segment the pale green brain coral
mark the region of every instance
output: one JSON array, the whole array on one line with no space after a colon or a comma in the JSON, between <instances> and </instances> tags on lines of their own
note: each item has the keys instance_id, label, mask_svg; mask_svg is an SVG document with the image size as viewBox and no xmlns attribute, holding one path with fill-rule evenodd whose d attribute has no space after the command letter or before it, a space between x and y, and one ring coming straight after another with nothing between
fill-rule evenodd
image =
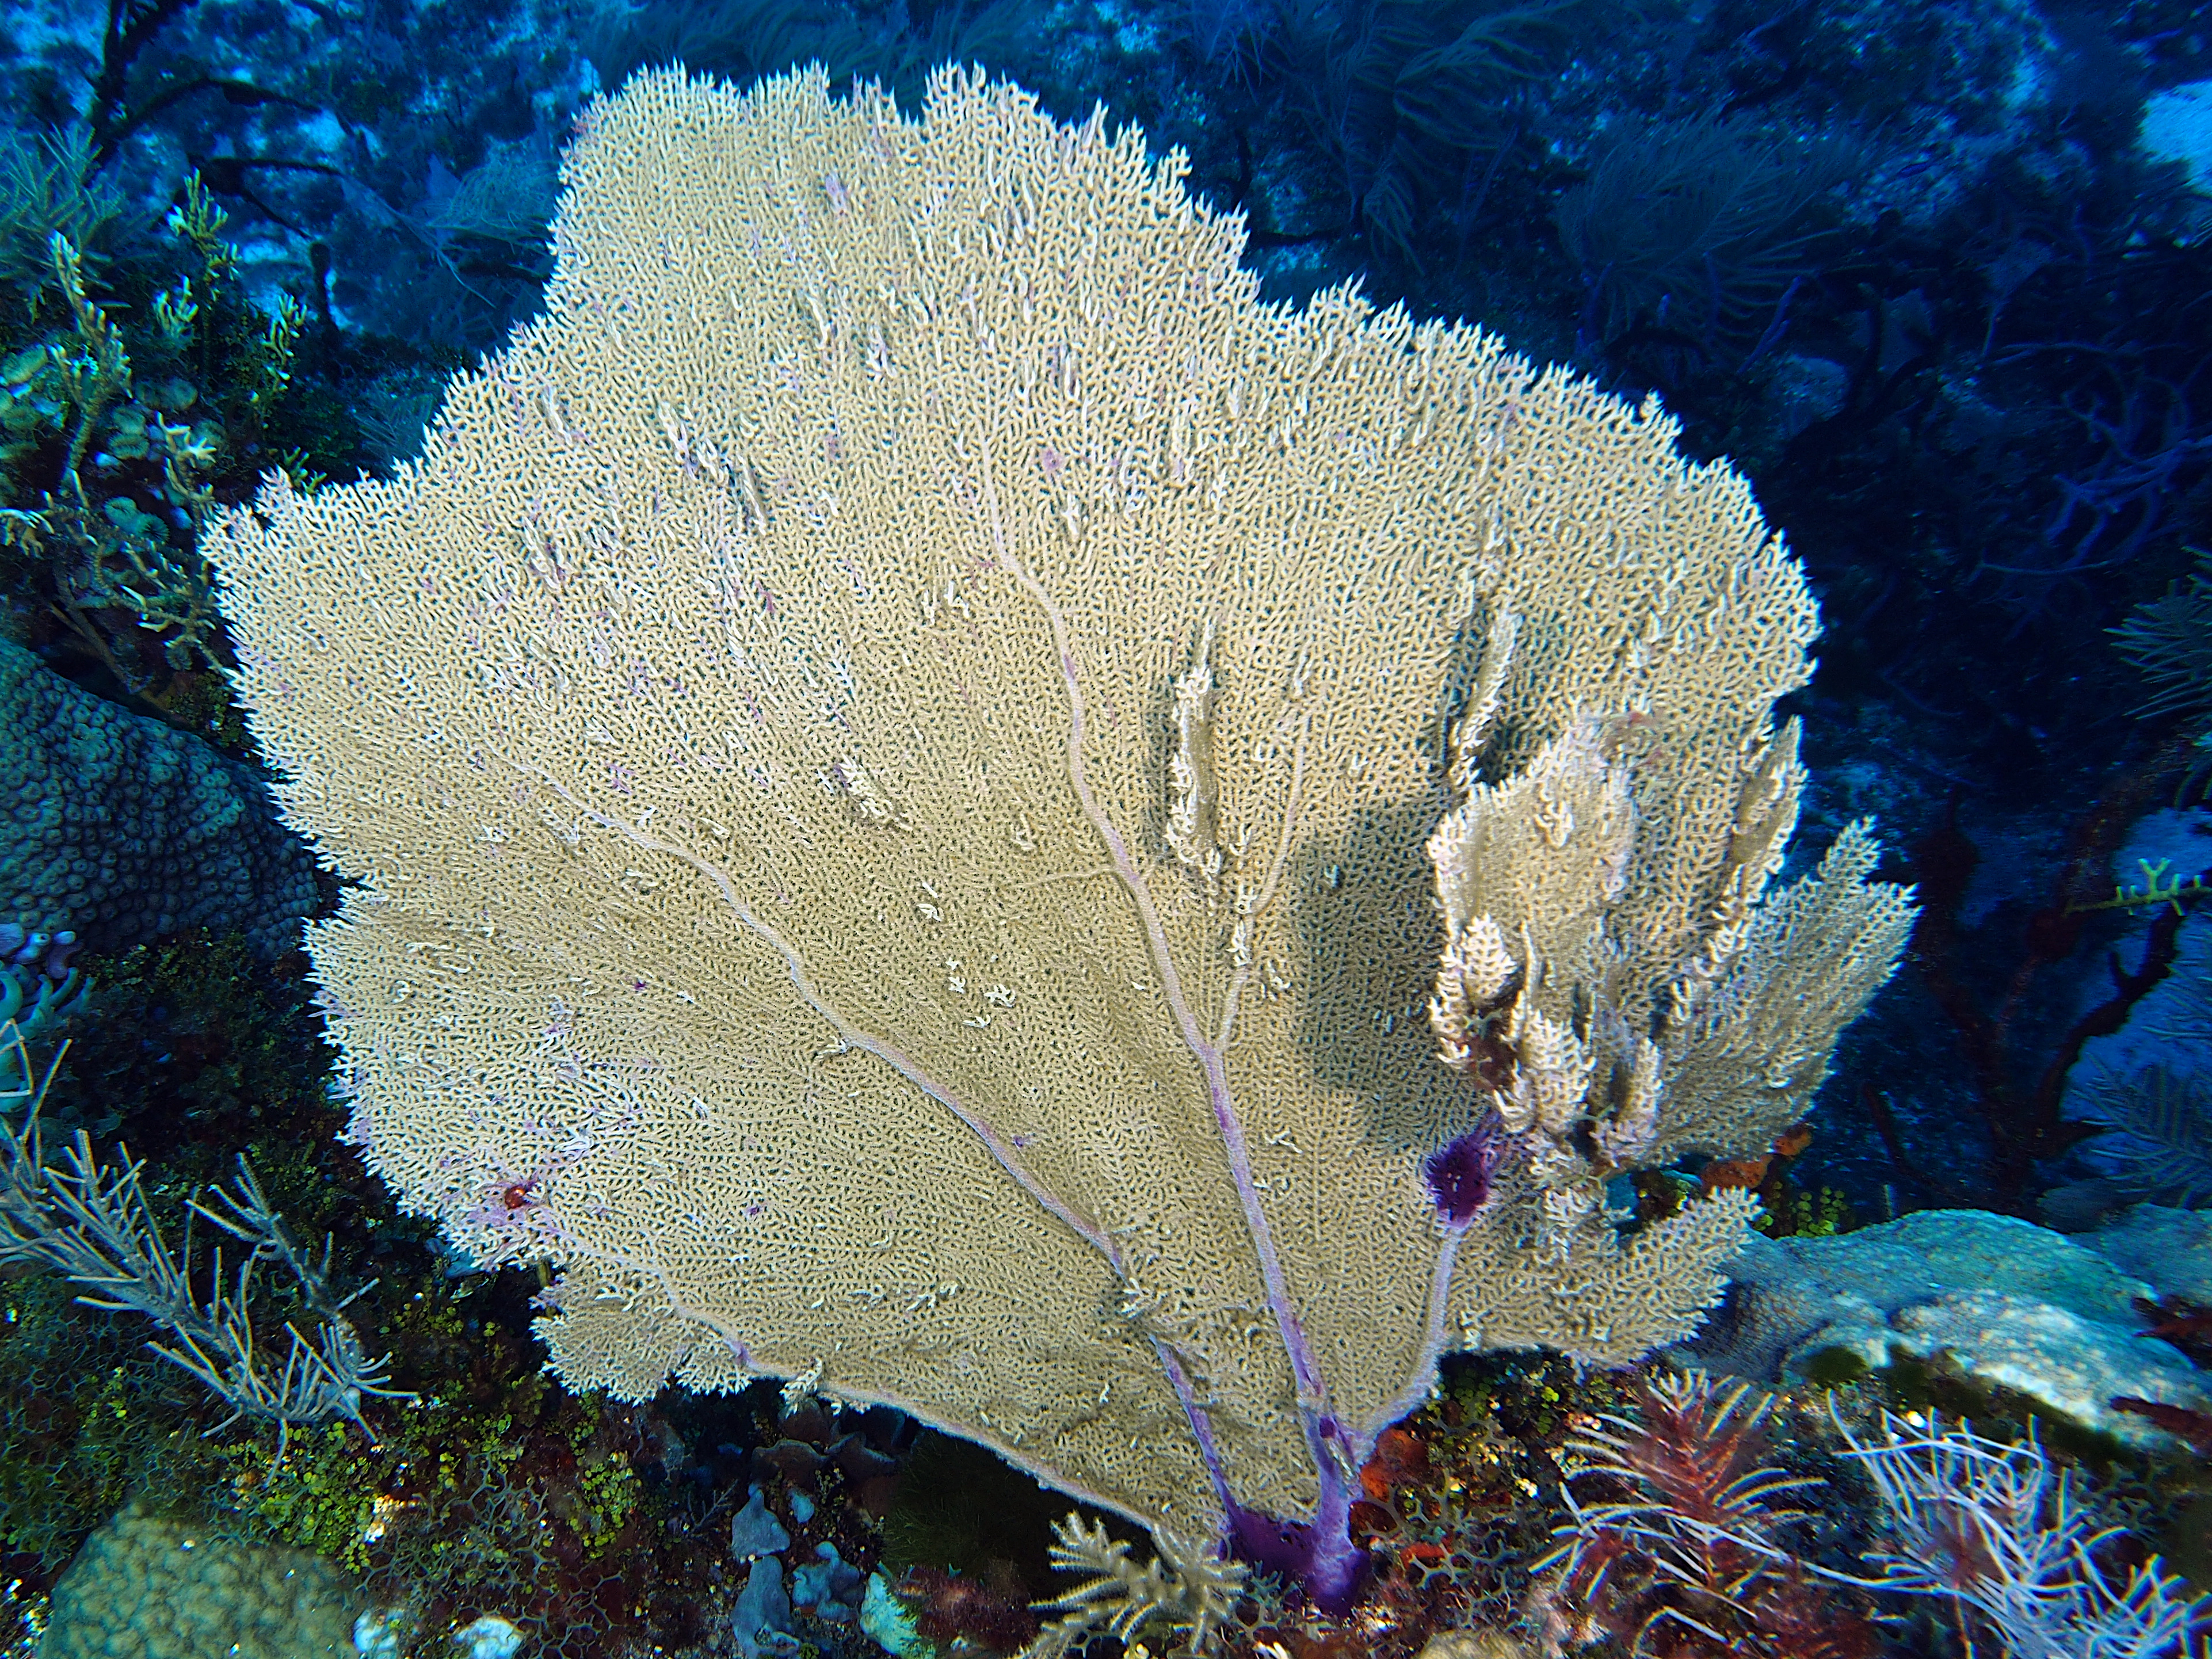
<instances>
[{"instance_id":1,"label":"pale green brain coral","mask_svg":"<svg viewBox=\"0 0 2212 1659\"><path fill-rule=\"evenodd\" d=\"M88 1540L53 1589L49 1626L39 1651L40 1659L318 1659L325 1655L352 1659L354 1620L368 1601L339 1570L309 1553L234 1542L135 1508L118 1515Z\"/></svg>"},{"instance_id":2,"label":"pale green brain coral","mask_svg":"<svg viewBox=\"0 0 2212 1659\"><path fill-rule=\"evenodd\" d=\"M51 933L71 929L93 951L118 951L186 928L241 929L258 955L271 958L298 944L298 921L317 904L313 854L276 823L255 769L195 736L124 708L47 670L33 653L0 640L0 920Z\"/></svg>"}]
</instances>

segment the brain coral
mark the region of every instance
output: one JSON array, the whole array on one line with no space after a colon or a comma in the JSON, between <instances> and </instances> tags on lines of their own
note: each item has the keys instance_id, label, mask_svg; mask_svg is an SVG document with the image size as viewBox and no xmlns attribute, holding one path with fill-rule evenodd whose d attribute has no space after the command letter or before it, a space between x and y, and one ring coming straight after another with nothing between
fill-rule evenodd
<instances>
[{"instance_id":1,"label":"brain coral","mask_svg":"<svg viewBox=\"0 0 2212 1659\"><path fill-rule=\"evenodd\" d=\"M0 641L0 919L51 933L70 928L93 950L119 951L187 927L242 928L258 955L274 957L297 941L296 921L316 904L313 860L304 844L278 826L256 772L197 737L127 711L49 672L29 650Z\"/></svg>"},{"instance_id":2,"label":"brain coral","mask_svg":"<svg viewBox=\"0 0 2212 1659\"><path fill-rule=\"evenodd\" d=\"M53 1589L50 1625L39 1653L45 1659L308 1659L354 1654L353 1620L364 1600L330 1564L303 1552L234 1543L134 1508L119 1514L88 1540Z\"/></svg>"}]
</instances>

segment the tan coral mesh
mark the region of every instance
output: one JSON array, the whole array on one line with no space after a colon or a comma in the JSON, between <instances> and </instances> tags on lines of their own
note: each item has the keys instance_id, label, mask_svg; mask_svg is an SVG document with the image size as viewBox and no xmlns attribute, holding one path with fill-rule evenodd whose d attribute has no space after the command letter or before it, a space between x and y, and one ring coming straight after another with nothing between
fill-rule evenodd
<instances>
[{"instance_id":1,"label":"tan coral mesh","mask_svg":"<svg viewBox=\"0 0 2212 1659\"><path fill-rule=\"evenodd\" d=\"M845 1399L892 1401L1157 1527L1204 1538L1221 1518L1166 1364L1186 1371L1244 1504L1297 1516L1316 1492L1252 1226L1232 1183L1220 1109L1250 1148L1254 1197L1338 1417L1370 1435L1426 1387L1432 1331L1623 1358L1686 1328L1742 1232L1744 1200L1728 1196L1618 1252L1600 1228L1565 1259L1533 1249L1532 1192L1515 1182L1464 1238L1447 1295L1422 1158L1477 1121L1481 1091L1437 1063L1425 1013L1442 939L1423 843L1451 803L1449 747L1492 610L1523 617L1483 775L1504 777L1578 714L1637 719L1639 822L1627 903L1650 934L1695 933L1773 696L1802 680L1812 605L1734 475L1680 462L1669 422L1522 364L1484 335L1380 313L1342 290L1294 312L1258 303L1237 224L1201 210L1133 134L1053 125L1015 88L944 74L918 123L873 92L833 102L818 73L734 90L658 72L594 106L568 159L544 316L452 389L422 459L395 478L298 495L279 480L213 538L257 733L283 773L286 811L357 887L310 941L373 1165L472 1251L560 1264L549 1338L568 1379L629 1396L776 1374Z\"/></svg>"}]
</instances>

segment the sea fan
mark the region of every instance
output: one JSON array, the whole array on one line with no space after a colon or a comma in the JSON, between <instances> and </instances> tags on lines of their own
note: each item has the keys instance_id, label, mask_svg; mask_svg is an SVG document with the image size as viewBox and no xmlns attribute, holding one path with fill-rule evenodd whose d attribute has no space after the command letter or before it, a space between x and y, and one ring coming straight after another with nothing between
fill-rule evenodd
<instances>
[{"instance_id":1,"label":"sea fan","mask_svg":"<svg viewBox=\"0 0 2212 1659\"><path fill-rule=\"evenodd\" d=\"M2195 548L2197 571L2163 596L2138 605L2121 626L2112 630L2119 650L2149 681L2154 696L2136 712L2142 715L2179 714L2195 718L2212 710L2212 550Z\"/></svg>"},{"instance_id":2,"label":"sea fan","mask_svg":"<svg viewBox=\"0 0 2212 1659\"><path fill-rule=\"evenodd\" d=\"M1771 1659L1863 1659L1878 1647L1863 1613L1812 1579L1783 1541L1785 1530L1807 1513L1774 1501L1821 1482L1790 1475L1765 1462L1771 1399L1737 1382L1723 1387L1701 1373L1655 1377L1645 1385L1636 1419L1609 1415L1565 1448L1574 1461L1567 1500L1572 1520L1554 1532L1559 1545L1538 1571L1559 1573L1551 1598L1554 1610L1586 1607L1591 1626L1579 1632L1586 1640L1607 1633L1631 1638L1633 1652L1681 1659L1730 1654ZM1572 1490L1576 1482L1595 1483L1603 1499L1585 1504Z\"/></svg>"},{"instance_id":3,"label":"sea fan","mask_svg":"<svg viewBox=\"0 0 2212 1659\"><path fill-rule=\"evenodd\" d=\"M1836 139L1804 143L1771 138L1747 121L1710 118L1696 121L1621 125L1604 137L1592 157L1587 179L1560 195L1555 210L1562 243L1586 273L1595 319L1609 337L1639 320L1658 321L1701 337L1750 331L1813 264L1823 198L1847 181L1861 158L1855 147Z\"/></svg>"},{"instance_id":4,"label":"sea fan","mask_svg":"<svg viewBox=\"0 0 2212 1659\"><path fill-rule=\"evenodd\" d=\"M2099 1151L2117 1164L2116 1177L2134 1196L2183 1208L2212 1205L2212 1080L2198 1073L2178 1074L2161 1066L2148 1066L2125 1080L2106 1075L2093 1083L2081 1114L2119 1133L2099 1144Z\"/></svg>"}]
</instances>

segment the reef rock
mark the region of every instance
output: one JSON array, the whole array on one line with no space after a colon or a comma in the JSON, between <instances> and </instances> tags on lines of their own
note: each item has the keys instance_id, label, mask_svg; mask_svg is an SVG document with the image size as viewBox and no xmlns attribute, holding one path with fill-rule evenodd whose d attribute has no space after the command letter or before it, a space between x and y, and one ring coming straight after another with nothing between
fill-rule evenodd
<instances>
[{"instance_id":1,"label":"reef rock","mask_svg":"<svg viewBox=\"0 0 2212 1659\"><path fill-rule=\"evenodd\" d=\"M1754 1239L1730 1268L1727 1302L1698 1337L1670 1351L1681 1362L1765 1383L1806 1377L1823 1358L1847 1355L1875 1370L1903 1358L1943 1359L1969 1377L2033 1397L2077 1422L2138 1446L2172 1443L2143 1417L2112 1408L2118 1395L2212 1412L2212 1389L2177 1348L2142 1335L2136 1300L2191 1292L2167 1271L2169 1263L2196 1289L2212 1261L2208 1228L2166 1218L2191 1215L2141 1206L2100 1234L2076 1239L2016 1218L1974 1211L1927 1211L1838 1237Z\"/></svg>"}]
</instances>

